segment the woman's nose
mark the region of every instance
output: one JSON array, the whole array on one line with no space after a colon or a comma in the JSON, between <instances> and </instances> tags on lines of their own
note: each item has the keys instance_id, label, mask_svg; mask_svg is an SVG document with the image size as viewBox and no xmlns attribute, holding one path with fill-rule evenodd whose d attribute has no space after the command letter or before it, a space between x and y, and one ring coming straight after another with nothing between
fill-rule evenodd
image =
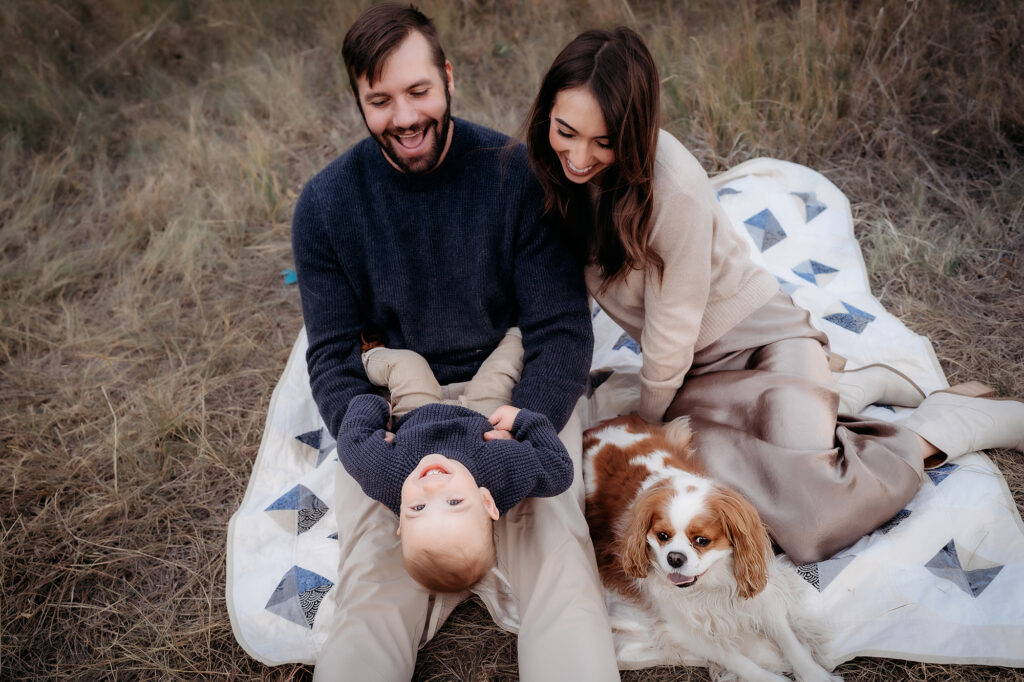
<instances>
[{"instance_id":1,"label":"woman's nose","mask_svg":"<svg viewBox=\"0 0 1024 682\"><path fill-rule=\"evenodd\" d=\"M574 148L570 151L569 158L570 162L578 169L583 169L590 165L589 161L590 157L589 151L586 147L581 145Z\"/></svg>"}]
</instances>

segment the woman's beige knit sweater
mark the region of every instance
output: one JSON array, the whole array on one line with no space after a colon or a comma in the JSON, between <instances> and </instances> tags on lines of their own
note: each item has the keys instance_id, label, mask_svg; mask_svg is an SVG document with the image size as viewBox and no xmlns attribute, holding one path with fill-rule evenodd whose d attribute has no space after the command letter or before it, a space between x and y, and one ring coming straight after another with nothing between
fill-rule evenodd
<instances>
[{"instance_id":1,"label":"woman's beige knit sweater","mask_svg":"<svg viewBox=\"0 0 1024 682\"><path fill-rule=\"evenodd\" d=\"M641 345L642 354L640 416L651 421L660 421L690 369L695 351L708 346L769 300L778 289L777 279L750 259L748 244L732 228L700 163L678 140L663 130L659 136L653 186L654 198L650 244L665 262L661 282L654 267L635 270L598 293L603 280L600 268L592 264L585 269L588 289L604 310Z\"/></svg>"}]
</instances>

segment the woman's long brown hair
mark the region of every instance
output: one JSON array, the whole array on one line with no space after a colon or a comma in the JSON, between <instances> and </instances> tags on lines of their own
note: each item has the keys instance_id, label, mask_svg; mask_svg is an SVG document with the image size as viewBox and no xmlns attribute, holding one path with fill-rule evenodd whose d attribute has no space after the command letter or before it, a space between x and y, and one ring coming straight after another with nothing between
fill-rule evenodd
<instances>
[{"instance_id":1,"label":"woman's long brown hair","mask_svg":"<svg viewBox=\"0 0 1024 682\"><path fill-rule=\"evenodd\" d=\"M532 164L545 193L545 219L564 230L583 262L599 265L605 279L602 289L631 271L653 265L661 278L665 262L649 245L653 204L653 175L659 126L659 78L655 62L640 37L633 31L623 26L612 31L590 30L579 35L559 53L544 78L525 124L525 138ZM567 180L561 163L548 141L551 110L558 91L583 86L593 94L603 114L616 160L596 180L600 190L595 208L586 187Z\"/></svg>"}]
</instances>

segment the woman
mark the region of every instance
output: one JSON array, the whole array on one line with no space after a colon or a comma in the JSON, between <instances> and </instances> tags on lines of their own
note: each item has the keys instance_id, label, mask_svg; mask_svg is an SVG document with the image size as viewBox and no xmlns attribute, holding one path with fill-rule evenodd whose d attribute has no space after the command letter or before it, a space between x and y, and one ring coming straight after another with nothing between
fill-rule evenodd
<instances>
[{"instance_id":1,"label":"woman","mask_svg":"<svg viewBox=\"0 0 1024 682\"><path fill-rule=\"evenodd\" d=\"M688 414L697 438L697 449L711 475L745 494L755 504L780 547L798 564L825 559L891 518L913 497L920 483L925 459L938 454L950 459L978 449L1005 447L1024 449L1024 402L983 398L971 385L925 396L906 377L886 366L838 375L845 392L860 393L860 405L880 400L919 408L899 425L838 415L839 392L830 368L826 336L809 324L809 315L779 290L776 279L750 259L747 245L732 229L700 164L684 146L658 127L659 81L656 65L637 33L621 27L612 32L587 30L560 52L545 77L525 125L528 151L545 193L546 219L568 236L586 265L587 287L599 303L642 347L640 415L654 422Z\"/></svg>"}]
</instances>

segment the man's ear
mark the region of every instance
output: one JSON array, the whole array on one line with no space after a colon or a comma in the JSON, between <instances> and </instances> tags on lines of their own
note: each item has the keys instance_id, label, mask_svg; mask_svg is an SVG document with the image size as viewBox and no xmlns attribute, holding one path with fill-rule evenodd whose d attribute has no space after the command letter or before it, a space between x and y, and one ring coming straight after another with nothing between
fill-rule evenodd
<instances>
[{"instance_id":1,"label":"man's ear","mask_svg":"<svg viewBox=\"0 0 1024 682\"><path fill-rule=\"evenodd\" d=\"M492 520L497 521L499 518L500 514L492 495L487 488L481 486L479 489L484 506L485 509Z\"/></svg>"},{"instance_id":2,"label":"man's ear","mask_svg":"<svg viewBox=\"0 0 1024 682\"><path fill-rule=\"evenodd\" d=\"M452 66L449 60L445 59L445 68L446 86L448 90L449 95L454 95L455 89Z\"/></svg>"}]
</instances>

